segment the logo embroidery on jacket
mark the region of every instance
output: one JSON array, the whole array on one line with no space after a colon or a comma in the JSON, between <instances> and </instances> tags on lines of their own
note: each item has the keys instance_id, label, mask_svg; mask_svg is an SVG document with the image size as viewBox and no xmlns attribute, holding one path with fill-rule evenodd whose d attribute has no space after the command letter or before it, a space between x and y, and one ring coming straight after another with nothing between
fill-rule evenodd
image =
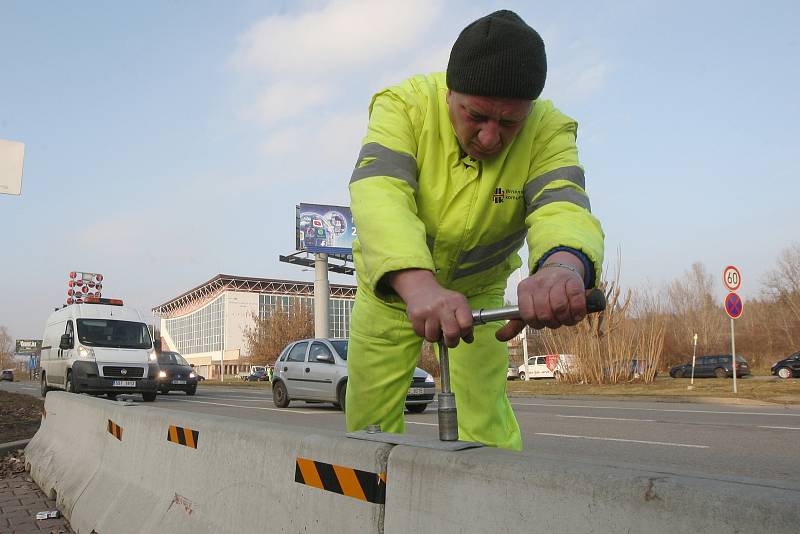
<instances>
[{"instance_id":1,"label":"logo embroidery on jacket","mask_svg":"<svg viewBox=\"0 0 800 534\"><path fill-rule=\"evenodd\" d=\"M495 204L499 204L507 200L517 200L523 197L522 190L516 189L504 189L499 187L494 190L492 195L492 199Z\"/></svg>"}]
</instances>

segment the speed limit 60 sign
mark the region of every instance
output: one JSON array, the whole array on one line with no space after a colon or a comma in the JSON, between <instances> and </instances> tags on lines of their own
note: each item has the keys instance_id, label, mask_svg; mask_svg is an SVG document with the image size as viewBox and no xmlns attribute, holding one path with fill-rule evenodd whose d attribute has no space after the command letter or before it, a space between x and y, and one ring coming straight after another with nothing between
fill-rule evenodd
<instances>
[{"instance_id":1,"label":"speed limit 60 sign","mask_svg":"<svg viewBox=\"0 0 800 534\"><path fill-rule=\"evenodd\" d=\"M734 292L740 288L741 284L741 276L738 268L732 265L728 265L723 272L723 282L725 286L729 291Z\"/></svg>"}]
</instances>

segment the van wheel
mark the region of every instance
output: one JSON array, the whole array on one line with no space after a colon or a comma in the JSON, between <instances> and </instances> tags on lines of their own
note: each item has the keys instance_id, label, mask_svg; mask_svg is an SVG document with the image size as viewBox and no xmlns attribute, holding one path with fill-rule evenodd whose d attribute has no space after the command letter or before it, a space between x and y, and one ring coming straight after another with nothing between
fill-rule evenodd
<instances>
[{"instance_id":1,"label":"van wheel","mask_svg":"<svg viewBox=\"0 0 800 534\"><path fill-rule=\"evenodd\" d=\"M406 409L411 413L420 414L418 413L423 413L427 407L427 404L416 404L414 405L406 405Z\"/></svg>"},{"instance_id":2,"label":"van wheel","mask_svg":"<svg viewBox=\"0 0 800 534\"><path fill-rule=\"evenodd\" d=\"M727 374L724 368L717 368L714 373L717 379L718 378L726 378Z\"/></svg>"},{"instance_id":3,"label":"van wheel","mask_svg":"<svg viewBox=\"0 0 800 534\"><path fill-rule=\"evenodd\" d=\"M527 380L527 377L525 373L524 372L520 372L522 373L519 373L519 379L523 381Z\"/></svg>"},{"instance_id":4,"label":"van wheel","mask_svg":"<svg viewBox=\"0 0 800 534\"><path fill-rule=\"evenodd\" d=\"M147 393L142 393L142 395L144 402L153 402L156 400L157 392L145 392Z\"/></svg>"},{"instance_id":5,"label":"van wheel","mask_svg":"<svg viewBox=\"0 0 800 534\"><path fill-rule=\"evenodd\" d=\"M285 384L282 382L278 382L273 385L273 399L275 406L280 408L284 408L288 407L290 402L286 388Z\"/></svg>"},{"instance_id":6,"label":"van wheel","mask_svg":"<svg viewBox=\"0 0 800 534\"><path fill-rule=\"evenodd\" d=\"M75 383L72 378L72 372L68 370L67 375L65 387L66 391L72 393L79 393L78 389Z\"/></svg>"},{"instance_id":7,"label":"van wheel","mask_svg":"<svg viewBox=\"0 0 800 534\"><path fill-rule=\"evenodd\" d=\"M338 406L341 411L345 413L346 405L346 398L347 382L344 382L339 388L337 395Z\"/></svg>"},{"instance_id":8,"label":"van wheel","mask_svg":"<svg viewBox=\"0 0 800 534\"><path fill-rule=\"evenodd\" d=\"M47 385L45 375L45 373L42 373L41 378L41 384L40 388L41 396L46 398L47 392L51 390L50 389Z\"/></svg>"}]
</instances>

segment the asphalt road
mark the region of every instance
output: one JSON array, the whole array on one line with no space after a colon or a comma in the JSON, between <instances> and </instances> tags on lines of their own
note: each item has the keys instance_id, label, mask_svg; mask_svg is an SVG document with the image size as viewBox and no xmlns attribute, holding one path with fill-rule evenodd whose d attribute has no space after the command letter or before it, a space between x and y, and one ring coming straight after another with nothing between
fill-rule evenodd
<instances>
[{"instance_id":1,"label":"asphalt road","mask_svg":"<svg viewBox=\"0 0 800 534\"><path fill-rule=\"evenodd\" d=\"M800 491L800 407L640 401L590 398L513 397L512 404L522 430L526 455L543 455L567 462L579 459L599 464L638 468L667 473L698 475ZM344 415L329 404L309 404L294 401L287 410L273 406L270 389L210 387L201 385L193 398L177 392L159 396L153 407L226 416L250 420L255 424L275 423L305 427L311 432L321 429L344 432ZM408 434L432 437L437 436L435 402L422 414L406 414ZM38 395L36 384L0 382L0 389ZM140 403L141 396L119 396Z\"/></svg>"}]
</instances>

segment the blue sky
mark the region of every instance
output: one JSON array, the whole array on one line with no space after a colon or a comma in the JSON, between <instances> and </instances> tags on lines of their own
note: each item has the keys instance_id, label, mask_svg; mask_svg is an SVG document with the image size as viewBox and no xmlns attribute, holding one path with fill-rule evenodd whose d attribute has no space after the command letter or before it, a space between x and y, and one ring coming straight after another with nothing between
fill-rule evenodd
<instances>
[{"instance_id":1,"label":"blue sky","mask_svg":"<svg viewBox=\"0 0 800 534\"><path fill-rule=\"evenodd\" d=\"M722 297L721 271L730 262L742 269L744 297L759 295L763 274L773 266L781 250L800 239L796 207L800 193L797 169L800 4L793 2L625 2L621 1L459 2L438 0L307 2L36 2L3 0L0 13L0 138L27 144L22 196L0 195L3 261L0 273L0 322L16 337L39 337L48 313L65 298L67 272L75 269L105 274L104 296L119 296L143 312L219 274L313 280L313 273L276 261L294 248L294 205L301 202L348 204L347 183L365 128L370 94L411 74L444 69L452 42L467 23L498 8L512 8L542 34L548 49L549 75L544 95L580 122L578 142L594 212L603 223L611 268L621 250L623 286L659 288L699 261L714 275ZM353 279L335 275L331 281L349 283Z\"/></svg>"}]
</instances>

